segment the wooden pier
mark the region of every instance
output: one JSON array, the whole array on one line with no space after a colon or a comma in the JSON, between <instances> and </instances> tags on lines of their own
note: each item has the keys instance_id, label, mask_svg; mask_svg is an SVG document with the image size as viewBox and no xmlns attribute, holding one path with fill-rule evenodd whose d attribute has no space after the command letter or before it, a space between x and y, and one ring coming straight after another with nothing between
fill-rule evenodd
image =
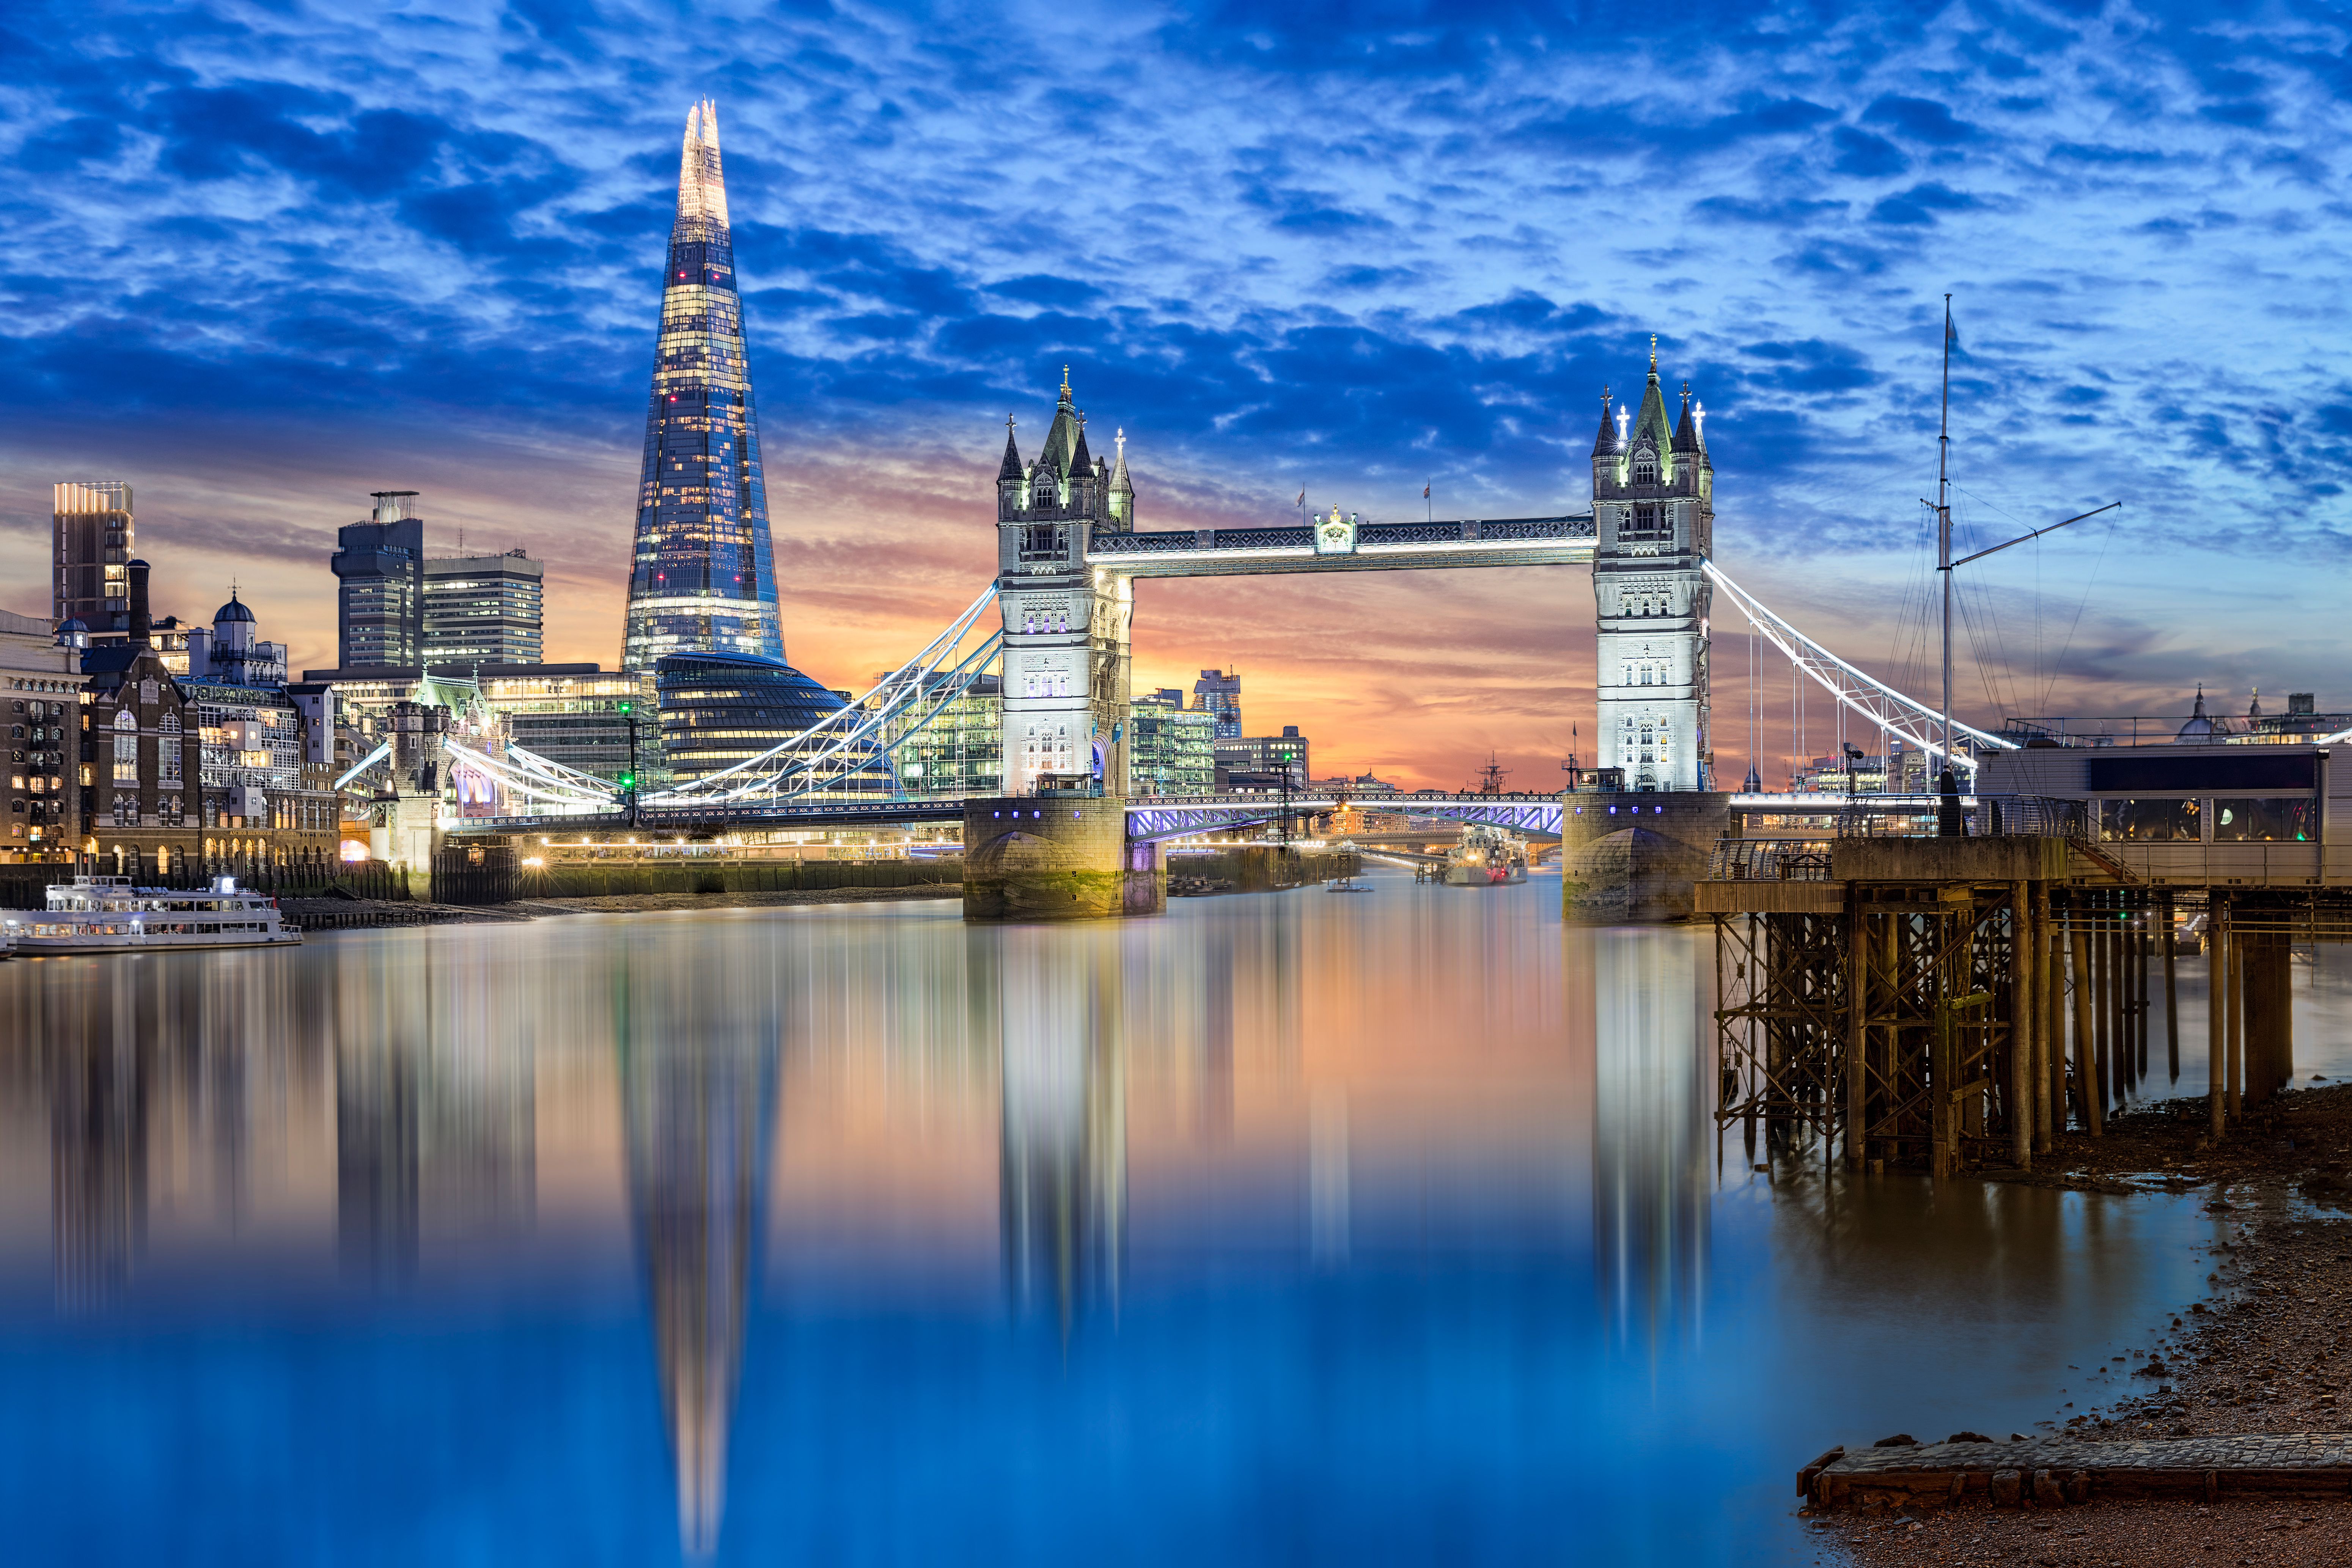
<instances>
[{"instance_id":1,"label":"wooden pier","mask_svg":"<svg viewBox=\"0 0 2352 1568\"><path fill-rule=\"evenodd\" d=\"M1814 1146L1855 1170L1922 1167L1941 1177L1966 1170L2027 1169L2062 1129L2103 1133L2106 1113L2157 1067L2178 1079L2177 922L2200 913L2220 1005L2209 1009L2212 1133L2286 1085L2294 1073L2288 958L2294 942L2352 940L2352 888L2157 885L2089 833L2077 802L2011 802L2006 823L2044 829L1988 837L1726 838L1695 891L1695 910L1716 925L1719 1124L1738 1123L1779 1151ZM2160 1005L2165 1025L2161 1059L2151 1064L2152 1025Z\"/></svg>"}]
</instances>

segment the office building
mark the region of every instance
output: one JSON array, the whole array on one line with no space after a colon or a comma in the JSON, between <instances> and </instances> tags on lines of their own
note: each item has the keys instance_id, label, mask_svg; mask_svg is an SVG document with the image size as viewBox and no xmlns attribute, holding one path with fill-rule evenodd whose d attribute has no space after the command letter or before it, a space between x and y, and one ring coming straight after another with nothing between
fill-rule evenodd
<instances>
[{"instance_id":1,"label":"office building","mask_svg":"<svg viewBox=\"0 0 2352 1568\"><path fill-rule=\"evenodd\" d=\"M552 762L614 783L634 769L643 781L661 772L660 734L653 671L605 672L595 663L481 665L475 675L482 702L503 720L506 741Z\"/></svg>"},{"instance_id":2,"label":"office building","mask_svg":"<svg viewBox=\"0 0 2352 1568\"><path fill-rule=\"evenodd\" d=\"M1215 721L1215 738L1220 741L1237 741L1242 738L1241 684L1237 670L1231 672L1209 669L1201 671L1193 688L1194 706L1211 712Z\"/></svg>"},{"instance_id":3,"label":"office building","mask_svg":"<svg viewBox=\"0 0 2352 1568\"><path fill-rule=\"evenodd\" d=\"M331 564L339 584L339 668L349 669L417 665L424 655L423 526L415 491L375 492L373 519L341 528Z\"/></svg>"},{"instance_id":4,"label":"office building","mask_svg":"<svg viewBox=\"0 0 2352 1568\"><path fill-rule=\"evenodd\" d=\"M1129 763L1130 793L1140 797L1209 794L1215 788L1214 735L1217 720L1212 710L1185 707L1185 694L1179 689L1168 688L1134 699L1130 706Z\"/></svg>"},{"instance_id":5,"label":"office building","mask_svg":"<svg viewBox=\"0 0 2352 1568\"><path fill-rule=\"evenodd\" d=\"M127 564L136 545L131 486L122 479L60 482L53 485L52 620L79 620L94 636L120 633L128 626Z\"/></svg>"},{"instance_id":6,"label":"office building","mask_svg":"<svg viewBox=\"0 0 2352 1568\"><path fill-rule=\"evenodd\" d=\"M1285 776L1292 788L1302 787L1309 775L1309 742L1296 725L1285 726L1281 734L1215 741L1213 747L1217 789L1247 790L1281 787Z\"/></svg>"},{"instance_id":7,"label":"office building","mask_svg":"<svg viewBox=\"0 0 2352 1568\"><path fill-rule=\"evenodd\" d=\"M626 670L647 669L673 652L784 658L751 385L713 103L705 100L690 110L684 137L677 211L668 251L638 496L622 662Z\"/></svg>"},{"instance_id":8,"label":"office building","mask_svg":"<svg viewBox=\"0 0 2352 1568\"><path fill-rule=\"evenodd\" d=\"M992 676L979 677L966 691L946 698L947 676L931 677L929 693L908 704L890 724L884 744L903 735L895 752L900 791L916 797L985 796L1001 793L1003 712L1002 679Z\"/></svg>"},{"instance_id":9,"label":"office building","mask_svg":"<svg viewBox=\"0 0 2352 1568\"><path fill-rule=\"evenodd\" d=\"M423 566L423 662L429 667L501 664L533 665L542 658L543 564L518 548L498 555L427 558Z\"/></svg>"}]
</instances>

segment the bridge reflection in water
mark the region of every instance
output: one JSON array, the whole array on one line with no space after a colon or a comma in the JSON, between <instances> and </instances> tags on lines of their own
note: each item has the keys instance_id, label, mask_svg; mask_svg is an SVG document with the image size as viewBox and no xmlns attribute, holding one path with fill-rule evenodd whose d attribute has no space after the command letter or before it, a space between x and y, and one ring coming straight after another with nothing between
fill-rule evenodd
<instances>
[{"instance_id":1,"label":"bridge reflection in water","mask_svg":"<svg viewBox=\"0 0 2352 1568\"><path fill-rule=\"evenodd\" d=\"M1655 928L1568 929L1568 973L1590 983L1590 1006L1571 1006L1572 1027L1591 1020L1593 1058L1593 1191L1595 1265L1607 1322L1618 1342L1644 1345L1697 1328L1706 1283L1712 1173L1705 1019L1709 1003L1699 984L1696 946L1687 931Z\"/></svg>"}]
</instances>

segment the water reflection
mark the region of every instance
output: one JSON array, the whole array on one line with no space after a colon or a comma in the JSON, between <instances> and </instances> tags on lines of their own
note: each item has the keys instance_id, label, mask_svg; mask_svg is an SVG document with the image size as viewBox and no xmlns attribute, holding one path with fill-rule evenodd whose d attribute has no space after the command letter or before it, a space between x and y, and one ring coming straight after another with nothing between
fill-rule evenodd
<instances>
[{"instance_id":1,"label":"water reflection","mask_svg":"<svg viewBox=\"0 0 2352 1568\"><path fill-rule=\"evenodd\" d=\"M2195 1216L2158 1203L1891 1182L1853 1188L1718 1162L1708 1107L1707 963L1703 932L1561 930L1554 884L1467 891L1382 879L1369 897L1298 893L1188 903L1162 920L1064 930L965 929L949 906L887 906L341 935L289 952L0 964L0 1509L71 1561L317 1561L358 1540L372 1561L577 1560L1525 1561L1559 1555L1562 1516L1596 1559L1739 1562L1786 1553L1789 1458L1905 1426L2024 1426L2064 1370L2193 1281ZM127 1478L108 1458L126 1442L168 1456ZM236 1552L200 1549L219 1519L250 1521ZM1716 1481L1706 1510L1677 1488L1696 1459ZM239 1442L168 1442L236 1423Z\"/></svg>"},{"instance_id":2,"label":"water reflection","mask_svg":"<svg viewBox=\"0 0 2352 1568\"><path fill-rule=\"evenodd\" d=\"M997 997L1002 1133L999 1201L1006 1284L1017 1315L1049 1312L1066 1338L1080 1316L1100 1310L1116 1316L1123 1262L1126 1198L1126 1100L1123 989L1114 928L1102 927L1071 937L1046 930L974 931L971 936L975 988Z\"/></svg>"},{"instance_id":3,"label":"water reflection","mask_svg":"<svg viewBox=\"0 0 2352 1568\"><path fill-rule=\"evenodd\" d=\"M1685 931L1630 928L1600 931L1570 928L1568 968L1591 976L1593 1055L1595 1258L1610 1326L1619 1341L1644 1345L1698 1327L1708 1250L1712 1133L1706 1082L1707 1040L1699 1025L1710 1005L1698 985L1696 945Z\"/></svg>"},{"instance_id":4,"label":"water reflection","mask_svg":"<svg viewBox=\"0 0 2352 1568\"><path fill-rule=\"evenodd\" d=\"M612 977L613 1032L619 1062L632 1208L648 1285L662 1397L676 1469L679 1534L688 1557L708 1557L719 1542L759 1218L767 1181L778 1032L774 973L746 973L709 949L647 952L630 946Z\"/></svg>"}]
</instances>

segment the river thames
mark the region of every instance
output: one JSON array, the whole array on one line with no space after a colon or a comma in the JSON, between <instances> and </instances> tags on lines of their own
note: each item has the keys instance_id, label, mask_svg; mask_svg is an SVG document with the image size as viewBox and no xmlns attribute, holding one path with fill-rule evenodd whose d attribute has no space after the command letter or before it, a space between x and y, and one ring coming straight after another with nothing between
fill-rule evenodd
<instances>
[{"instance_id":1,"label":"river thames","mask_svg":"<svg viewBox=\"0 0 2352 1568\"><path fill-rule=\"evenodd\" d=\"M1790 1563L1810 1561L1790 1478L1817 1451L1891 1433L2032 1430L2090 1363L2139 1343L2200 1290L2217 1221L2193 1199L1894 1179L1849 1184L1717 1136L1709 1113L1712 944L1704 930L1564 930L1557 880L1465 890L1375 874L1370 889L1179 900L1162 919L1054 927L966 927L954 901L617 916L314 935L301 950L47 960L0 964L0 1500L13 1561L64 1563Z\"/></svg>"}]
</instances>

